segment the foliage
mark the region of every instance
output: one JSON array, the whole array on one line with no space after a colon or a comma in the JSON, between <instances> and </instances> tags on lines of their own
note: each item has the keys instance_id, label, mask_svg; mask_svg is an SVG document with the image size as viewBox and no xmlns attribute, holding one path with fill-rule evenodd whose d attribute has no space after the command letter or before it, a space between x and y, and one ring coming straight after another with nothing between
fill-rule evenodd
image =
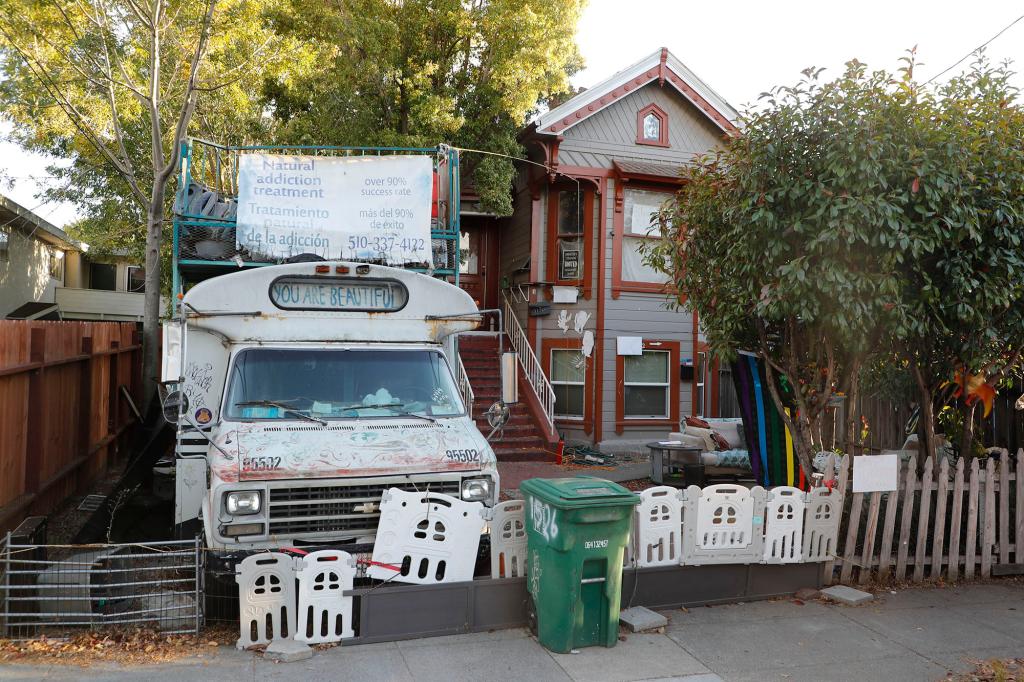
<instances>
[{"instance_id":1,"label":"foliage","mask_svg":"<svg viewBox=\"0 0 1024 682\"><path fill-rule=\"evenodd\" d=\"M934 454L934 403L943 404L954 392L947 387L956 375L982 375L996 383L1020 365L1024 339L1024 248L1020 232L1024 209L1024 121L1006 66L993 67L981 57L968 72L935 89L915 83L913 50L898 75L870 71L854 60L839 79L822 84L819 71L808 70L798 85L764 94L763 108L749 114L741 135L685 171L686 182L668 213L673 227L647 253L648 262L670 273L699 315L710 346L723 357L752 346L767 357L769 367L801 390L795 396L799 417L791 422L800 448L816 444L817 419L834 390L857 392L861 366L872 388L906 395L910 386L921 408L927 452ZM963 448L971 447L971 409L965 412Z\"/></svg>"},{"instance_id":2,"label":"foliage","mask_svg":"<svg viewBox=\"0 0 1024 682\"><path fill-rule=\"evenodd\" d=\"M957 455L976 458L986 456L986 452L983 444L979 438L971 434L968 452L964 453L961 443L964 437L964 415L962 411L948 404L938 411L936 418L938 429L944 436Z\"/></svg>"},{"instance_id":3,"label":"foliage","mask_svg":"<svg viewBox=\"0 0 1024 682\"><path fill-rule=\"evenodd\" d=\"M277 15L278 30L305 43L315 65L308 73L283 73L266 81L265 92L276 119L282 124L279 141L291 143L353 145L432 146L445 141L457 146L516 156L523 152L515 137L537 105L568 89L568 76L581 65L573 36L584 0L556 3L516 0L342 0L328 5L317 0L295 0ZM511 214L510 188L515 169L508 159L474 154L463 156L463 184L475 186L485 207L500 214Z\"/></svg>"}]
</instances>

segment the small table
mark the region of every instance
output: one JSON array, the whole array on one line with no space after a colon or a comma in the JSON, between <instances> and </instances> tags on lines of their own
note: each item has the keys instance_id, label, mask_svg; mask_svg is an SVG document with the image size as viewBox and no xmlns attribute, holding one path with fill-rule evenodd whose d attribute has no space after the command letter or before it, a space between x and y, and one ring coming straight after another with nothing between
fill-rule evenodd
<instances>
[{"instance_id":1,"label":"small table","mask_svg":"<svg viewBox=\"0 0 1024 682\"><path fill-rule=\"evenodd\" d=\"M704 486L705 482L704 465L701 458L701 449L681 444L672 444L657 441L646 444L651 452L651 480L656 483L679 486L690 485Z\"/></svg>"}]
</instances>

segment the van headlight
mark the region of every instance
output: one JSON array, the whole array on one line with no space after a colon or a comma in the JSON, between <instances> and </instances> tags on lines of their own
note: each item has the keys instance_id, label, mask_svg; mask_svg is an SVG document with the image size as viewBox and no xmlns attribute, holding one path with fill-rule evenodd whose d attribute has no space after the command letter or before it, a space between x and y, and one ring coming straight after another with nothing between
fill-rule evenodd
<instances>
[{"instance_id":1,"label":"van headlight","mask_svg":"<svg viewBox=\"0 0 1024 682\"><path fill-rule=\"evenodd\" d=\"M225 495L225 509L229 515L248 515L260 513L261 507L261 493L258 489L249 491L244 491L230 492Z\"/></svg>"},{"instance_id":2,"label":"van headlight","mask_svg":"<svg viewBox=\"0 0 1024 682\"><path fill-rule=\"evenodd\" d=\"M462 500L471 502L476 501L486 501L491 499L493 492L493 479L489 477L473 478L463 479L461 485L461 496Z\"/></svg>"}]
</instances>

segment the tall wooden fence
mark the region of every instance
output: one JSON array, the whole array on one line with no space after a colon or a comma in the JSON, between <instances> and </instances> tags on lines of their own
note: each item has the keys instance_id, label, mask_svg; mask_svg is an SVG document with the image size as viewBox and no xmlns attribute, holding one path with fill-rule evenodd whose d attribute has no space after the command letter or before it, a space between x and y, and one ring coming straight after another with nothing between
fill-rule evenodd
<instances>
[{"instance_id":1,"label":"tall wooden fence","mask_svg":"<svg viewBox=\"0 0 1024 682\"><path fill-rule=\"evenodd\" d=\"M128 429L136 420L125 393L137 402L141 389L141 348L135 326L131 323L14 321L0 320L0 531L10 529L29 513L53 510L63 499L80 492L125 451Z\"/></svg>"},{"instance_id":2,"label":"tall wooden fence","mask_svg":"<svg viewBox=\"0 0 1024 682\"><path fill-rule=\"evenodd\" d=\"M954 464L941 457L938 466L928 457L920 474L914 457L903 465L899 478L899 490L892 492L854 493L847 489L851 481L849 456L844 456L839 477L840 485L846 492L846 509L840 534L835 573L826 569L826 580L863 584L873 581L919 582L944 578L948 580L967 579L1024 571L1024 474L1024 450L1019 450L1015 456L1003 449L998 459L960 459Z\"/></svg>"}]
</instances>

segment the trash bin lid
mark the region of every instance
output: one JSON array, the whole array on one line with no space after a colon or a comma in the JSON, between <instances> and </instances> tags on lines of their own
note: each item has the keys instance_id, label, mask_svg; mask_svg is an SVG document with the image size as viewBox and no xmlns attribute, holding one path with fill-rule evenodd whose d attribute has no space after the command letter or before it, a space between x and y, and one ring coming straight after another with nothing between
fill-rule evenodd
<instances>
[{"instance_id":1,"label":"trash bin lid","mask_svg":"<svg viewBox=\"0 0 1024 682\"><path fill-rule=\"evenodd\" d=\"M586 476L579 476L571 478L548 479L536 478L526 480L519 486L522 492L541 499L558 508L569 509L600 506L639 505L640 497L622 486L601 478Z\"/></svg>"}]
</instances>

